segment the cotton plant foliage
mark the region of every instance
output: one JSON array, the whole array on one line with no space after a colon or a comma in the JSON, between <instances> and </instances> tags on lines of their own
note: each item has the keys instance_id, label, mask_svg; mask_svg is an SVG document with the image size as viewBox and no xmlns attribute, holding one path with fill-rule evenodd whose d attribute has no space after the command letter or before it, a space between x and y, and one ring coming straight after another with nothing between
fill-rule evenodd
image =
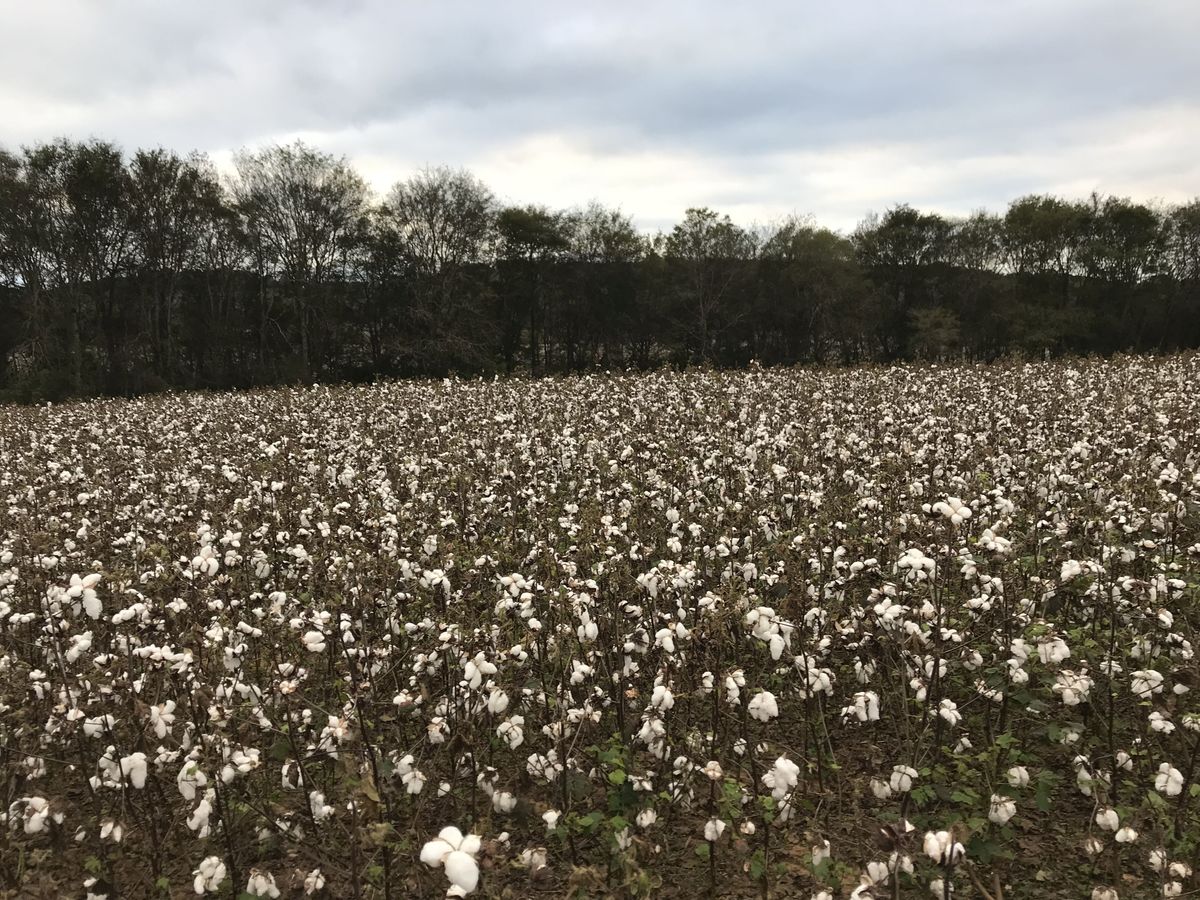
<instances>
[{"instance_id":1,"label":"cotton plant foliage","mask_svg":"<svg viewBox=\"0 0 1200 900\"><path fill-rule=\"evenodd\" d=\"M1191 866L1200 842L1200 709L1194 693L1200 535L1200 358L1183 356L1044 363L593 375L551 380L462 380L175 395L0 409L0 741L7 794L0 808L0 891L36 886L80 896L359 897L675 896L702 891L793 897L1177 897L1200 890Z\"/></svg>"}]
</instances>

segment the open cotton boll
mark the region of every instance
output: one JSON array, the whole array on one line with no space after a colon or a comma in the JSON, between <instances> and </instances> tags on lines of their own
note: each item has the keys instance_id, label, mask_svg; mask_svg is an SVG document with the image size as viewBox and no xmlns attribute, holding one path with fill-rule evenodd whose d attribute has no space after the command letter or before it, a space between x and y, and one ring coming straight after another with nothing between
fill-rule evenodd
<instances>
[{"instance_id":1,"label":"open cotton boll","mask_svg":"<svg viewBox=\"0 0 1200 900\"><path fill-rule=\"evenodd\" d=\"M193 889L196 894L200 895L217 892L225 879L227 870L224 862L218 856L209 856L202 860L193 872Z\"/></svg>"},{"instance_id":2,"label":"open cotton boll","mask_svg":"<svg viewBox=\"0 0 1200 900\"><path fill-rule=\"evenodd\" d=\"M949 497L944 501L939 502L933 505L932 509L947 519L954 525L958 525L971 517L972 511L960 498Z\"/></svg>"},{"instance_id":3,"label":"open cotton boll","mask_svg":"<svg viewBox=\"0 0 1200 900\"><path fill-rule=\"evenodd\" d=\"M711 817L706 823L704 827L704 837L706 841L713 842L719 840L728 824L721 819L716 817Z\"/></svg>"},{"instance_id":4,"label":"open cotton boll","mask_svg":"<svg viewBox=\"0 0 1200 900\"><path fill-rule=\"evenodd\" d=\"M941 865L954 864L961 860L965 853L964 846L955 840L952 834L948 831L930 831L925 834L923 842L923 850L930 859Z\"/></svg>"},{"instance_id":5,"label":"open cotton boll","mask_svg":"<svg viewBox=\"0 0 1200 900\"><path fill-rule=\"evenodd\" d=\"M444 867L447 877L451 883L450 895L462 897L474 892L478 883L479 871L475 858L481 846L481 839L476 835L463 836L460 830L452 825L441 830L436 838L423 845L420 855L420 861L431 867Z\"/></svg>"},{"instance_id":6,"label":"open cotton boll","mask_svg":"<svg viewBox=\"0 0 1200 900\"><path fill-rule=\"evenodd\" d=\"M762 722L766 722L780 715L775 695L767 691L759 691L750 701L747 707L747 711L752 718Z\"/></svg>"},{"instance_id":7,"label":"open cotton boll","mask_svg":"<svg viewBox=\"0 0 1200 900\"><path fill-rule=\"evenodd\" d=\"M281 893L276 884L273 874L257 869L251 869L245 890L249 894L257 897L279 898Z\"/></svg>"},{"instance_id":8,"label":"open cotton boll","mask_svg":"<svg viewBox=\"0 0 1200 900\"><path fill-rule=\"evenodd\" d=\"M994 823L1000 825L1005 825L1016 814L1016 805L1014 801L1001 795L993 794L990 799L988 818Z\"/></svg>"},{"instance_id":9,"label":"open cotton boll","mask_svg":"<svg viewBox=\"0 0 1200 900\"><path fill-rule=\"evenodd\" d=\"M1168 763L1164 762L1159 767L1155 780L1156 790L1168 796L1177 796L1182 792L1184 781L1182 773Z\"/></svg>"},{"instance_id":10,"label":"open cotton boll","mask_svg":"<svg viewBox=\"0 0 1200 900\"><path fill-rule=\"evenodd\" d=\"M913 783L918 778L918 773L916 769L912 767L904 765L898 765L893 768L889 783L889 786L892 791L899 793L906 793L911 790Z\"/></svg>"},{"instance_id":11,"label":"open cotton boll","mask_svg":"<svg viewBox=\"0 0 1200 900\"><path fill-rule=\"evenodd\" d=\"M127 777L132 787L139 790L145 787L148 769L146 754L139 751L122 758L120 762L120 772Z\"/></svg>"}]
</instances>

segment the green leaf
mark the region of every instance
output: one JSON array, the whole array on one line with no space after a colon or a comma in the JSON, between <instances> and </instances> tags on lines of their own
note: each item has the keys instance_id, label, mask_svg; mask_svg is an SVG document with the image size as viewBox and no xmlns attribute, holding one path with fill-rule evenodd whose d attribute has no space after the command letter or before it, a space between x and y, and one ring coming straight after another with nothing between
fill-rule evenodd
<instances>
[{"instance_id":1,"label":"green leaf","mask_svg":"<svg viewBox=\"0 0 1200 900\"><path fill-rule=\"evenodd\" d=\"M766 869L763 857L763 851L760 849L755 851L750 860L750 874L752 879L756 881L761 880L765 873Z\"/></svg>"},{"instance_id":2,"label":"green leaf","mask_svg":"<svg viewBox=\"0 0 1200 900\"><path fill-rule=\"evenodd\" d=\"M695 851L696 855L702 859L708 859L710 855L710 845L707 843L700 844L696 846Z\"/></svg>"},{"instance_id":3,"label":"green leaf","mask_svg":"<svg viewBox=\"0 0 1200 900\"><path fill-rule=\"evenodd\" d=\"M609 783L618 786L624 784L627 778L626 774L623 770L618 769L608 772L607 779Z\"/></svg>"},{"instance_id":4,"label":"green leaf","mask_svg":"<svg viewBox=\"0 0 1200 900\"><path fill-rule=\"evenodd\" d=\"M1047 781L1039 781L1037 787L1035 798L1036 804L1039 810L1043 812L1049 811L1051 804L1051 799L1050 795L1051 787Z\"/></svg>"}]
</instances>

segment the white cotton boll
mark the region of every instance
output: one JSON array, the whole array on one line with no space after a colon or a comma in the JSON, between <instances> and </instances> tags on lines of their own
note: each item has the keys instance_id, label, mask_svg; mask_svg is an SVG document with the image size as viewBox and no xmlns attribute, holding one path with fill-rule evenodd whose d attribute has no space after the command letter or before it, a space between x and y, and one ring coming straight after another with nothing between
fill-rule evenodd
<instances>
[{"instance_id":1,"label":"white cotton boll","mask_svg":"<svg viewBox=\"0 0 1200 900\"><path fill-rule=\"evenodd\" d=\"M107 730L111 730L116 723L116 719L111 714L107 714L102 716L84 719L82 729L85 736L94 738L103 735Z\"/></svg>"},{"instance_id":2,"label":"white cotton boll","mask_svg":"<svg viewBox=\"0 0 1200 900\"><path fill-rule=\"evenodd\" d=\"M177 776L177 787L184 799L190 801L195 799L197 789L203 787L207 782L207 777L198 767L195 761L189 760L184 763Z\"/></svg>"},{"instance_id":3,"label":"white cotton boll","mask_svg":"<svg viewBox=\"0 0 1200 900\"><path fill-rule=\"evenodd\" d=\"M548 860L548 854L545 848L539 847L537 848L527 848L522 851L519 858L522 864L528 868L534 873L546 867Z\"/></svg>"},{"instance_id":4,"label":"white cotton boll","mask_svg":"<svg viewBox=\"0 0 1200 900\"><path fill-rule=\"evenodd\" d=\"M187 827L192 831L198 833L200 837L207 836L209 829L209 822L215 801L215 793L214 789L208 789L186 822Z\"/></svg>"},{"instance_id":5,"label":"white cotton boll","mask_svg":"<svg viewBox=\"0 0 1200 900\"><path fill-rule=\"evenodd\" d=\"M1155 782L1156 790L1169 796L1177 796L1182 792L1184 780L1181 771L1164 762L1159 767Z\"/></svg>"},{"instance_id":6,"label":"white cotton boll","mask_svg":"<svg viewBox=\"0 0 1200 900\"><path fill-rule=\"evenodd\" d=\"M962 844L955 841L951 833L947 831L930 832L925 833L923 844L923 849L926 855L935 862L942 865L958 863L966 853Z\"/></svg>"},{"instance_id":7,"label":"white cotton boll","mask_svg":"<svg viewBox=\"0 0 1200 900\"><path fill-rule=\"evenodd\" d=\"M47 820L50 816L50 809L48 801L43 797L24 797L13 803L9 810L9 818L16 817L16 810L23 804L24 809L22 814L24 834L31 835L41 832L45 827ZM61 822L62 816L56 816L55 821Z\"/></svg>"},{"instance_id":8,"label":"white cotton boll","mask_svg":"<svg viewBox=\"0 0 1200 900\"><path fill-rule=\"evenodd\" d=\"M1132 673L1131 678L1131 687L1134 694L1141 699L1147 699L1154 695L1162 692L1164 679L1163 675L1155 670L1139 670Z\"/></svg>"},{"instance_id":9,"label":"white cotton boll","mask_svg":"<svg viewBox=\"0 0 1200 900\"><path fill-rule=\"evenodd\" d=\"M760 691L749 702L747 710L751 717L762 722L766 722L779 715L779 711L775 696L771 693L766 691Z\"/></svg>"},{"instance_id":10,"label":"white cotton boll","mask_svg":"<svg viewBox=\"0 0 1200 900\"><path fill-rule=\"evenodd\" d=\"M1151 730L1165 734L1170 734L1175 730L1175 726L1173 722L1162 713L1158 711L1154 711L1149 715L1148 720Z\"/></svg>"},{"instance_id":11,"label":"white cotton boll","mask_svg":"<svg viewBox=\"0 0 1200 900\"><path fill-rule=\"evenodd\" d=\"M932 510L949 519L952 524L957 526L972 516L972 510L958 498L948 497L946 501L942 501L933 505Z\"/></svg>"},{"instance_id":12,"label":"white cotton boll","mask_svg":"<svg viewBox=\"0 0 1200 900\"><path fill-rule=\"evenodd\" d=\"M556 828L561 814L558 810L548 810L542 814L542 818L545 823L547 832L549 832Z\"/></svg>"},{"instance_id":13,"label":"white cotton boll","mask_svg":"<svg viewBox=\"0 0 1200 900\"><path fill-rule=\"evenodd\" d=\"M643 829L649 828L655 824L657 820L657 814L654 809L648 808L640 811L636 818L636 822L639 827Z\"/></svg>"},{"instance_id":14,"label":"white cotton boll","mask_svg":"<svg viewBox=\"0 0 1200 900\"><path fill-rule=\"evenodd\" d=\"M813 867L818 867L831 857L831 846L829 840L823 840L820 844L812 847L812 863Z\"/></svg>"},{"instance_id":15,"label":"white cotton boll","mask_svg":"<svg viewBox=\"0 0 1200 900\"><path fill-rule=\"evenodd\" d=\"M989 820L998 825L1005 825L1016 814L1016 805L1014 801L1001 795L993 794L990 799L989 812L988 816Z\"/></svg>"},{"instance_id":16,"label":"white cotton boll","mask_svg":"<svg viewBox=\"0 0 1200 900\"><path fill-rule=\"evenodd\" d=\"M273 874L256 869L251 869L245 892L257 897L280 898L280 891L275 882Z\"/></svg>"},{"instance_id":17,"label":"white cotton boll","mask_svg":"<svg viewBox=\"0 0 1200 900\"><path fill-rule=\"evenodd\" d=\"M866 692L858 692L853 695L853 703L843 709L843 720L848 722L852 719L862 722L879 721L879 699L876 693L868 691Z\"/></svg>"},{"instance_id":18,"label":"white cotton boll","mask_svg":"<svg viewBox=\"0 0 1200 900\"><path fill-rule=\"evenodd\" d=\"M473 892L478 884L479 874L478 866L473 856L460 850L456 850L447 855L443 863L447 876L451 883L453 889L457 889L456 896L464 896Z\"/></svg>"},{"instance_id":19,"label":"white cotton boll","mask_svg":"<svg viewBox=\"0 0 1200 900\"><path fill-rule=\"evenodd\" d=\"M307 874L303 883L303 888L305 895L313 895L323 890L326 882L320 868L316 868Z\"/></svg>"},{"instance_id":20,"label":"white cotton boll","mask_svg":"<svg viewBox=\"0 0 1200 900\"><path fill-rule=\"evenodd\" d=\"M455 826L447 826L440 831L437 838L423 845L420 855L420 861L431 867L444 867L447 877L451 883L450 893L454 896L466 896L474 891L478 883L479 869L474 857L480 849L481 839L475 835L464 836Z\"/></svg>"},{"instance_id":21,"label":"white cotton boll","mask_svg":"<svg viewBox=\"0 0 1200 900\"><path fill-rule=\"evenodd\" d=\"M775 633L769 639L769 647L772 660L777 661L781 658L785 645L785 641L782 635Z\"/></svg>"},{"instance_id":22,"label":"white cotton boll","mask_svg":"<svg viewBox=\"0 0 1200 900\"><path fill-rule=\"evenodd\" d=\"M1008 769L1006 776L1009 785L1013 787L1027 787L1030 780L1028 769L1024 766L1013 766Z\"/></svg>"},{"instance_id":23,"label":"white cotton boll","mask_svg":"<svg viewBox=\"0 0 1200 900\"><path fill-rule=\"evenodd\" d=\"M314 630L310 630L304 634L302 639L308 651L315 653L320 653L324 651L326 646L324 633Z\"/></svg>"},{"instance_id":24,"label":"white cotton boll","mask_svg":"<svg viewBox=\"0 0 1200 900\"><path fill-rule=\"evenodd\" d=\"M217 856L209 856L202 860L193 872L194 877L193 886L194 892L199 895L217 892L226 875L226 867L223 861Z\"/></svg>"},{"instance_id":25,"label":"white cotton boll","mask_svg":"<svg viewBox=\"0 0 1200 900\"><path fill-rule=\"evenodd\" d=\"M893 769L890 779L889 784L891 790L897 793L906 793L911 790L912 786L918 775L917 770L909 766L903 765L897 765Z\"/></svg>"},{"instance_id":26,"label":"white cotton boll","mask_svg":"<svg viewBox=\"0 0 1200 900\"><path fill-rule=\"evenodd\" d=\"M712 817L706 823L704 829L704 837L706 841L715 842L720 838L727 826L727 823L716 817Z\"/></svg>"},{"instance_id":27,"label":"white cotton boll","mask_svg":"<svg viewBox=\"0 0 1200 900\"><path fill-rule=\"evenodd\" d=\"M871 884L886 884L890 877L890 871L887 863L880 861L869 861L865 870L864 877L867 882Z\"/></svg>"},{"instance_id":28,"label":"white cotton boll","mask_svg":"<svg viewBox=\"0 0 1200 900\"><path fill-rule=\"evenodd\" d=\"M1106 886L1098 886L1092 889L1091 900L1119 900L1118 892L1113 888Z\"/></svg>"},{"instance_id":29,"label":"white cotton boll","mask_svg":"<svg viewBox=\"0 0 1200 900\"><path fill-rule=\"evenodd\" d=\"M774 799L780 800L797 786L800 769L798 765L782 756L777 758L772 768L765 773L761 778L762 783L771 791Z\"/></svg>"},{"instance_id":30,"label":"white cotton boll","mask_svg":"<svg viewBox=\"0 0 1200 900\"><path fill-rule=\"evenodd\" d=\"M497 673L497 667L487 659L481 650L475 657L464 664L464 677L470 689L474 690L480 687L484 678Z\"/></svg>"},{"instance_id":31,"label":"white cotton boll","mask_svg":"<svg viewBox=\"0 0 1200 900\"><path fill-rule=\"evenodd\" d=\"M957 712L957 705L951 700L947 698L940 701L938 711L938 715L952 727L957 725L962 719L961 713Z\"/></svg>"},{"instance_id":32,"label":"white cotton boll","mask_svg":"<svg viewBox=\"0 0 1200 900\"><path fill-rule=\"evenodd\" d=\"M496 791L492 797L493 807L496 812L505 814L510 813L517 807L517 800L513 794L503 791Z\"/></svg>"},{"instance_id":33,"label":"white cotton boll","mask_svg":"<svg viewBox=\"0 0 1200 900\"><path fill-rule=\"evenodd\" d=\"M1138 837L1138 832L1131 827L1126 826L1119 829L1114 836L1115 841L1119 843L1133 843L1137 841Z\"/></svg>"},{"instance_id":34,"label":"white cotton boll","mask_svg":"<svg viewBox=\"0 0 1200 900\"><path fill-rule=\"evenodd\" d=\"M487 708L489 713L496 715L503 713L508 708L509 702L509 696L503 690L495 689L488 695Z\"/></svg>"},{"instance_id":35,"label":"white cotton boll","mask_svg":"<svg viewBox=\"0 0 1200 900\"><path fill-rule=\"evenodd\" d=\"M309 793L309 802L314 822L320 824L334 812L334 808L326 802L324 793L318 790L314 790Z\"/></svg>"},{"instance_id":36,"label":"white cotton boll","mask_svg":"<svg viewBox=\"0 0 1200 900\"><path fill-rule=\"evenodd\" d=\"M651 707L664 712L673 708L675 702L674 697L671 691L662 684L654 686L650 702Z\"/></svg>"},{"instance_id":37,"label":"white cotton boll","mask_svg":"<svg viewBox=\"0 0 1200 900\"><path fill-rule=\"evenodd\" d=\"M123 775L128 778L132 787L139 790L144 788L147 776L147 761L146 754L139 751L122 758L120 762L120 770Z\"/></svg>"},{"instance_id":38,"label":"white cotton boll","mask_svg":"<svg viewBox=\"0 0 1200 900\"><path fill-rule=\"evenodd\" d=\"M1103 807L1096 811L1094 819L1095 823L1102 829L1115 832L1119 826L1119 818L1117 812L1110 807Z\"/></svg>"},{"instance_id":39,"label":"white cotton boll","mask_svg":"<svg viewBox=\"0 0 1200 900\"><path fill-rule=\"evenodd\" d=\"M523 725L525 721L524 717L517 715L511 717L498 725L496 730L497 736L504 740L511 749L515 749L523 743L524 739Z\"/></svg>"},{"instance_id":40,"label":"white cotton boll","mask_svg":"<svg viewBox=\"0 0 1200 900\"><path fill-rule=\"evenodd\" d=\"M893 795L893 791L888 781L873 777L871 780L870 785L872 792L877 799L884 800L888 799Z\"/></svg>"}]
</instances>

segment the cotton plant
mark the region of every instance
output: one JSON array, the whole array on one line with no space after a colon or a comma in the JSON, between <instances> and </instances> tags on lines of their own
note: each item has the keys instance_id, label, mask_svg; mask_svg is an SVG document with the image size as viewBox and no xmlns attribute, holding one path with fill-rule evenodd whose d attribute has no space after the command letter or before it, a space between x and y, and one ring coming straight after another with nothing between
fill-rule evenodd
<instances>
[{"instance_id":1,"label":"cotton plant","mask_svg":"<svg viewBox=\"0 0 1200 900\"><path fill-rule=\"evenodd\" d=\"M976 840L1006 843L1015 825L1037 840L1045 803L1081 860L1120 861L1125 873L1162 845L1154 890L1191 889L1171 826L1195 827L1190 752L1200 729L1191 683L1200 459L1195 360L1167 357L965 368L665 373L524 383L461 380L261 391L8 411L0 467L6 527L0 543L0 699L24 785L7 817L8 840L26 852L63 837L164 862L177 853L196 868L171 889L259 891L353 894L350 839L389 855L392 894L402 893L399 835L428 809L513 829L487 843L489 888L519 893L570 865L611 871L626 884L661 876L660 847L709 843L726 871L777 894L772 860L782 844L812 839L814 867L833 865L816 834L847 825L828 804L811 823L796 794L867 790L863 812L896 832L884 852L837 859L858 898L889 896L898 883L944 897L971 875L1014 877L1003 855L973 862L941 846L964 815ZM321 846L321 870L256 872L240 853L224 858L227 837L241 846ZM900 822L936 823L937 859ZM1129 397L1128 408L1104 407L1116 374ZM439 852L439 878L463 864L456 847ZM467 857L484 869L483 842Z\"/></svg>"}]
</instances>

